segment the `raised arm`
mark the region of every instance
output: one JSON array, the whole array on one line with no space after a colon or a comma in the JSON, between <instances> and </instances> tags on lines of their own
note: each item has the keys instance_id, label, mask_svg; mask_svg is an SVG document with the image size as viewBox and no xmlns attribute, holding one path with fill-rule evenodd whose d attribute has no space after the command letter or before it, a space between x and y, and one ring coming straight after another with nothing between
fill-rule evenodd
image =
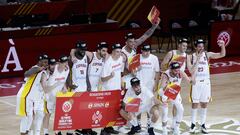
<instances>
[{"instance_id":1,"label":"raised arm","mask_svg":"<svg viewBox=\"0 0 240 135\"><path fill-rule=\"evenodd\" d=\"M39 72L43 70L45 68L43 67L33 67L31 68L24 73L24 77L30 77L30 76Z\"/></svg>"},{"instance_id":2,"label":"raised arm","mask_svg":"<svg viewBox=\"0 0 240 135\"><path fill-rule=\"evenodd\" d=\"M161 64L161 70L163 71L167 70L167 69L169 62L170 61L172 56L173 56L173 52L171 51L169 51L164 58Z\"/></svg>"},{"instance_id":3,"label":"raised arm","mask_svg":"<svg viewBox=\"0 0 240 135\"><path fill-rule=\"evenodd\" d=\"M225 57L226 53L225 44L223 40L219 40L218 42L218 46L222 47L221 48L221 52L218 53L210 52L207 53L208 58L213 59L218 59L224 57Z\"/></svg>"},{"instance_id":4,"label":"raised arm","mask_svg":"<svg viewBox=\"0 0 240 135\"><path fill-rule=\"evenodd\" d=\"M155 30L158 26L160 22L160 18L159 17L157 21L155 25L154 23L151 28L146 31L141 37L135 40L136 44L135 43L135 48L136 48L140 45L153 34Z\"/></svg>"}]
</instances>

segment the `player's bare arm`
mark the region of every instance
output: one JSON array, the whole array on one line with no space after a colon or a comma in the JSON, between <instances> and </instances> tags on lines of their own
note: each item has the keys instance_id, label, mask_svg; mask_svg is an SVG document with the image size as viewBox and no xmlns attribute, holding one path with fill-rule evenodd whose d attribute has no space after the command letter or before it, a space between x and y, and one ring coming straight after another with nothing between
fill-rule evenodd
<instances>
[{"instance_id":1,"label":"player's bare arm","mask_svg":"<svg viewBox=\"0 0 240 135\"><path fill-rule=\"evenodd\" d=\"M184 79L189 83L191 84L193 82L192 79L190 79L186 73L182 71L180 71L180 73L183 78Z\"/></svg>"},{"instance_id":2,"label":"player's bare arm","mask_svg":"<svg viewBox=\"0 0 240 135\"><path fill-rule=\"evenodd\" d=\"M156 92L157 90L160 78L160 72L155 72L155 82L153 91Z\"/></svg>"},{"instance_id":3,"label":"player's bare arm","mask_svg":"<svg viewBox=\"0 0 240 135\"><path fill-rule=\"evenodd\" d=\"M171 51L169 51L164 58L161 64L161 67L162 71L163 71L167 70L167 65L168 65L171 58L173 54L173 52Z\"/></svg>"},{"instance_id":4,"label":"player's bare arm","mask_svg":"<svg viewBox=\"0 0 240 135\"><path fill-rule=\"evenodd\" d=\"M200 54L201 53L197 54L197 59L195 63L192 63L192 55L188 55L187 58L187 67L192 76L195 74L198 64L200 58Z\"/></svg>"},{"instance_id":5,"label":"player's bare arm","mask_svg":"<svg viewBox=\"0 0 240 135\"><path fill-rule=\"evenodd\" d=\"M24 77L30 77L30 76L39 72L43 70L45 68L43 67L35 67L31 68L24 73Z\"/></svg>"},{"instance_id":6,"label":"player's bare arm","mask_svg":"<svg viewBox=\"0 0 240 135\"><path fill-rule=\"evenodd\" d=\"M155 30L158 26L160 22L160 18L158 18L158 20L155 25L154 23L151 28L146 31L141 37L135 40L135 48L136 48L140 45L153 34Z\"/></svg>"},{"instance_id":7,"label":"player's bare arm","mask_svg":"<svg viewBox=\"0 0 240 135\"><path fill-rule=\"evenodd\" d=\"M221 47L221 52L220 53L208 52L207 54L208 58L213 59L218 59L224 57L225 57L226 53L225 44L223 40L220 40L217 42L219 47Z\"/></svg>"},{"instance_id":8,"label":"player's bare arm","mask_svg":"<svg viewBox=\"0 0 240 135\"><path fill-rule=\"evenodd\" d=\"M41 77L41 81L40 82L42 86L44 92L47 93L48 93L48 89L47 82L48 79L46 74L44 72Z\"/></svg>"},{"instance_id":9,"label":"player's bare arm","mask_svg":"<svg viewBox=\"0 0 240 135\"><path fill-rule=\"evenodd\" d=\"M106 82L107 81L114 77L114 72L112 72L109 76L103 77L101 77L102 82Z\"/></svg>"}]
</instances>

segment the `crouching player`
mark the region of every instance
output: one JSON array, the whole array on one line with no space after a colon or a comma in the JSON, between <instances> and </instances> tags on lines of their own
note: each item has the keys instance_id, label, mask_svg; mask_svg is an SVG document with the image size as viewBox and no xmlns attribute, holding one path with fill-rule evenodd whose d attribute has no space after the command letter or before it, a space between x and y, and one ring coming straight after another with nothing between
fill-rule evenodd
<instances>
[{"instance_id":1,"label":"crouching player","mask_svg":"<svg viewBox=\"0 0 240 135\"><path fill-rule=\"evenodd\" d=\"M123 102L122 108L120 111L120 115L125 119L132 125L131 129L128 133L128 135L132 135L136 133L137 133L138 130L136 128L138 124L137 120L137 116L142 113L146 113L145 112L149 114L151 119L150 126L149 124L148 131L149 135L155 135L154 130L153 132L154 126L154 125L157 121L159 117L159 110L157 106L158 103L159 105L159 102L152 93L152 92L145 87L141 86L140 84L140 80L137 78L133 78L130 80L131 86L126 93L124 97ZM128 106L128 101L131 99L139 99L140 101L138 112L128 112L126 109L127 104Z\"/></svg>"}]
</instances>

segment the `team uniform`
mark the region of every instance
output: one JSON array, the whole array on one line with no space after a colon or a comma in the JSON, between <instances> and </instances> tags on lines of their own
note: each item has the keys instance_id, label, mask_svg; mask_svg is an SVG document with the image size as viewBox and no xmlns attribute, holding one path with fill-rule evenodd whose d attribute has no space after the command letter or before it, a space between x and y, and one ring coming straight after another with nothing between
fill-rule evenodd
<instances>
[{"instance_id":1,"label":"team uniform","mask_svg":"<svg viewBox=\"0 0 240 135\"><path fill-rule=\"evenodd\" d=\"M141 85L145 86L146 87L152 92L153 92L154 85L155 81L155 76L156 72L159 72L160 71L158 58L155 55L151 54L150 53L149 57L146 58L141 55L140 56L140 70L136 73L136 77L141 81Z\"/></svg>"},{"instance_id":2,"label":"team uniform","mask_svg":"<svg viewBox=\"0 0 240 135\"><path fill-rule=\"evenodd\" d=\"M73 84L77 86L77 89L76 87L75 92L83 92L87 91L87 79L86 79L89 60L88 59L86 54L81 60L77 59L77 60L74 64L73 62L72 71L72 78Z\"/></svg>"},{"instance_id":3,"label":"team uniform","mask_svg":"<svg viewBox=\"0 0 240 135\"><path fill-rule=\"evenodd\" d=\"M177 50L172 50L172 56L168 63L169 64L173 62L178 62L179 63L181 67L180 70L184 72L186 68L186 62L187 54L185 53L180 54L182 55L177 54Z\"/></svg>"},{"instance_id":4,"label":"team uniform","mask_svg":"<svg viewBox=\"0 0 240 135\"><path fill-rule=\"evenodd\" d=\"M211 88L210 79L209 64L207 56L205 52L204 52L200 58L198 63L199 63L197 68L196 75L196 82L193 86L192 84L191 94L191 98L190 96L192 102L194 103L205 102L209 102L209 101L211 98ZM196 53L193 53L192 58L192 63L195 63L197 58Z\"/></svg>"},{"instance_id":5,"label":"team uniform","mask_svg":"<svg viewBox=\"0 0 240 135\"><path fill-rule=\"evenodd\" d=\"M106 77L110 75L111 75L112 72L114 72L114 74L113 78L112 78L107 81L103 82L103 90L121 90L121 72L123 72L124 66L123 59L121 55L117 60L114 60L111 55L106 62L105 62L101 77Z\"/></svg>"},{"instance_id":6,"label":"team uniform","mask_svg":"<svg viewBox=\"0 0 240 135\"><path fill-rule=\"evenodd\" d=\"M60 83L59 83L57 87L53 88L51 91L46 94L47 108L49 112L49 113L53 113L55 109L56 100L56 96L57 92L61 91L63 88L67 79L69 72L69 68L66 69L61 72L58 71L58 66L60 65L56 65L53 73L49 76L47 84L49 86L51 86L58 82L62 82Z\"/></svg>"},{"instance_id":7,"label":"team uniform","mask_svg":"<svg viewBox=\"0 0 240 135\"><path fill-rule=\"evenodd\" d=\"M98 59L96 55L96 52L93 52L93 58L90 64L89 63L89 68L88 72L89 74L89 78L91 86L92 91L97 91L101 88L99 88L100 84L100 79L104 64L104 59L102 58Z\"/></svg>"},{"instance_id":8,"label":"team uniform","mask_svg":"<svg viewBox=\"0 0 240 135\"><path fill-rule=\"evenodd\" d=\"M23 79L26 81L25 82L21 87L17 94L17 101L16 110L16 114L23 117L21 121L20 128L20 132L22 133L26 133L24 132L29 131L32 124L33 118L33 113L35 114L35 118L34 121L39 123L37 128L41 128L42 118L43 120L44 102L44 92L41 84L41 80L42 74L46 74L46 70L45 72L44 70L30 76L30 77ZM36 65L31 68L38 67L37 65Z\"/></svg>"},{"instance_id":9,"label":"team uniform","mask_svg":"<svg viewBox=\"0 0 240 135\"><path fill-rule=\"evenodd\" d=\"M179 132L179 125L182 120L183 116L184 109L182 103L182 99L180 95L180 93L178 93L178 94L174 100L170 100L173 105L175 105L177 113L176 114L176 118L173 123L174 123L173 127L175 131L173 132ZM167 76L168 80L168 84L180 85L178 86L180 86L182 79L181 75L179 73L177 76L173 77L170 75L170 70L168 70L163 73L164 74ZM162 120L163 122L167 122L168 120L168 106L167 104L163 104L162 107L163 111L162 116ZM166 131L166 127L163 127L164 131L165 130L163 134L167 134ZM175 123L178 122L178 124Z\"/></svg>"},{"instance_id":10,"label":"team uniform","mask_svg":"<svg viewBox=\"0 0 240 135\"><path fill-rule=\"evenodd\" d=\"M129 63L131 60L136 54L136 50L134 49L133 48L129 54L128 50L127 52L125 48L127 47L125 45L122 49L123 56L124 55L125 55L127 59L127 61L125 67L127 68ZM123 77L123 81L124 81L126 85L126 89L127 88L131 87L130 82L130 81L133 77L130 73L124 76Z\"/></svg>"}]
</instances>

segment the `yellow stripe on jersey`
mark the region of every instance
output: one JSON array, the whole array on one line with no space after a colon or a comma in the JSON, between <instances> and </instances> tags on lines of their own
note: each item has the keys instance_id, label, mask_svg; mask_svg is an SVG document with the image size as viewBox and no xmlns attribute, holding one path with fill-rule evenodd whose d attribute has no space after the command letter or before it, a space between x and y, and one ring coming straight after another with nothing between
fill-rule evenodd
<instances>
[{"instance_id":1,"label":"yellow stripe on jersey","mask_svg":"<svg viewBox=\"0 0 240 135\"><path fill-rule=\"evenodd\" d=\"M57 97L73 97L73 96L75 92L68 92L64 93L62 92L58 92L56 96Z\"/></svg>"},{"instance_id":2,"label":"yellow stripe on jersey","mask_svg":"<svg viewBox=\"0 0 240 135\"><path fill-rule=\"evenodd\" d=\"M47 107L47 102L48 101L44 100L44 112L47 114L49 114L49 111Z\"/></svg>"},{"instance_id":3,"label":"yellow stripe on jersey","mask_svg":"<svg viewBox=\"0 0 240 135\"><path fill-rule=\"evenodd\" d=\"M20 105L18 106L20 106L18 111L19 113L17 114L21 116L25 116L27 115L26 110L26 99L31 90L31 89L38 74L33 74L35 75L30 76L26 83L25 84L23 90L21 94L20 101Z\"/></svg>"}]
</instances>

